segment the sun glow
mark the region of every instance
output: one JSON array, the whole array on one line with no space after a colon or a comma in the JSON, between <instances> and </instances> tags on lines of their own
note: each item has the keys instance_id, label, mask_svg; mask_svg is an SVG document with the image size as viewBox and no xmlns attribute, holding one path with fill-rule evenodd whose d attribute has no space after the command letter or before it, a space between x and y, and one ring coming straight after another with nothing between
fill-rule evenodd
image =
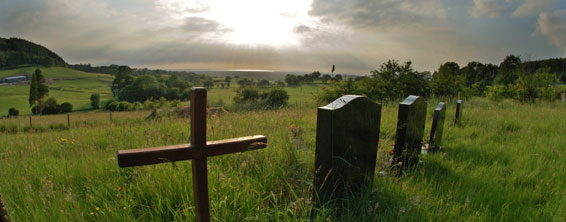
<instances>
[{"instance_id":1,"label":"sun glow","mask_svg":"<svg viewBox=\"0 0 566 222\"><path fill-rule=\"evenodd\" d=\"M221 26L225 27L227 31L221 34L217 40L239 45L258 46L278 46L295 45L299 43L298 37L293 29L299 25L308 24L309 20L308 12L311 2L303 0L290 0L282 1L260 0L221 0L199 1L190 0L186 1L178 0L161 0L161 2L166 2L173 12L180 13L184 12L184 17L198 16L218 22Z\"/></svg>"}]
</instances>

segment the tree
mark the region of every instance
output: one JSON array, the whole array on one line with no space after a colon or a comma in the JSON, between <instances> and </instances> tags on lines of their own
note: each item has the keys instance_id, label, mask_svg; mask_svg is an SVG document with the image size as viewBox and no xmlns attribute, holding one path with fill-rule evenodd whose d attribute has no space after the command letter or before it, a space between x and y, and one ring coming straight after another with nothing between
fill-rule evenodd
<instances>
[{"instance_id":1,"label":"tree","mask_svg":"<svg viewBox=\"0 0 566 222\"><path fill-rule=\"evenodd\" d=\"M47 96L49 93L49 88L46 83L46 81L43 75L42 74L40 69L36 69L32 76L32 80L30 85L30 89L29 100L30 107L37 103L39 104L39 114L41 114L44 107L43 102L43 98Z\"/></svg>"},{"instance_id":2,"label":"tree","mask_svg":"<svg viewBox=\"0 0 566 222\"><path fill-rule=\"evenodd\" d=\"M257 84L258 87L262 88L269 87L270 83L268 80L262 79L264 80L260 80Z\"/></svg>"},{"instance_id":3,"label":"tree","mask_svg":"<svg viewBox=\"0 0 566 222\"><path fill-rule=\"evenodd\" d=\"M214 82L212 81L205 81L203 84L204 87L207 88L212 88L214 86Z\"/></svg>"},{"instance_id":4,"label":"tree","mask_svg":"<svg viewBox=\"0 0 566 222\"><path fill-rule=\"evenodd\" d=\"M300 81L299 80L297 77L297 76L291 74L287 74L285 77L285 82L286 82L288 86L294 86L298 85Z\"/></svg>"},{"instance_id":5,"label":"tree","mask_svg":"<svg viewBox=\"0 0 566 222\"><path fill-rule=\"evenodd\" d=\"M112 87L113 93L117 92L129 85L133 83L135 79L133 75L133 71L130 67L126 66L119 66L118 69L117 73L115 74L115 78L112 84Z\"/></svg>"},{"instance_id":6,"label":"tree","mask_svg":"<svg viewBox=\"0 0 566 222\"><path fill-rule=\"evenodd\" d=\"M517 56L511 54L511 55L507 56L501 64L500 65L496 79L496 83L505 85L506 87L510 85L515 83L518 80L519 76L518 74L520 70L519 69L521 65L521 59Z\"/></svg>"},{"instance_id":7,"label":"tree","mask_svg":"<svg viewBox=\"0 0 566 222\"><path fill-rule=\"evenodd\" d=\"M436 96L455 96L459 92L463 90L464 86L464 80L460 73L460 69L458 64L454 62L447 62L440 66L438 71L433 75L431 83L431 87L433 91Z\"/></svg>"},{"instance_id":8,"label":"tree","mask_svg":"<svg viewBox=\"0 0 566 222\"><path fill-rule=\"evenodd\" d=\"M316 80L316 79L320 78L321 74L319 71L315 71L313 72L308 76L311 78Z\"/></svg>"},{"instance_id":9,"label":"tree","mask_svg":"<svg viewBox=\"0 0 566 222\"><path fill-rule=\"evenodd\" d=\"M231 81L232 78L230 76L226 76L224 81L227 87L229 88Z\"/></svg>"},{"instance_id":10,"label":"tree","mask_svg":"<svg viewBox=\"0 0 566 222\"><path fill-rule=\"evenodd\" d=\"M91 95L90 99L92 108L95 109L99 109L100 107L100 95L96 93L95 93Z\"/></svg>"},{"instance_id":11,"label":"tree","mask_svg":"<svg viewBox=\"0 0 566 222\"><path fill-rule=\"evenodd\" d=\"M322 83L326 83L332 78L329 74L325 74L323 75L321 81L322 79Z\"/></svg>"}]
</instances>

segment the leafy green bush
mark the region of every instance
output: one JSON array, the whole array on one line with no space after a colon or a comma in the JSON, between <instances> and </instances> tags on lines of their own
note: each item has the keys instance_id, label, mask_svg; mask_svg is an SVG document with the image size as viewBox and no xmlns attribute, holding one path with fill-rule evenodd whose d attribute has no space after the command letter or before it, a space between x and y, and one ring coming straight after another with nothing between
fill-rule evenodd
<instances>
[{"instance_id":1,"label":"leafy green bush","mask_svg":"<svg viewBox=\"0 0 566 222\"><path fill-rule=\"evenodd\" d=\"M275 87L270 90L270 91L266 93L265 104L271 108L275 108L287 105L289 97L288 93L282 88L280 87Z\"/></svg>"},{"instance_id":2,"label":"leafy green bush","mask_svg":"<svg viewBox=\"0 0 566 222\"><path fill-rule=\"evenodd\" d=\"M19 110L15 109L17 108L11 107L8 112L10 114L7 116L11 117L15 117L19 116Z\"/></svg>"},{"instance_id":3,"label":"leafy green bush","mask_svg":"<svg viewBox=\"0 0 566 222\"><path fill-rule=\"evenodd\" d=\"M118 107L120 103L121 102L116 101L112 101L108 103L107 104L106 108L111 111L117 111Z\"/></svg>"},{"instance_id":4,"label":"leafy green bush","mask_svg":"<svg viewBox=\"0 0 566 222\"><path fill-rule=\"evenodd\" d=\"M72 112L73 108L73 105L72 104L68 102L65 102L60 105L60 111L61 113L65 113Z\"/></svg>"},{"instance_id":5,"label":"leafy green bush","mask_svg":"<svg viewBox=\"0 0 566 222\"><path fill-rule=\"evenodd\" d=\"M131 103L124 101L121 102L120 101L117 107L117 110L115 111L132 111L133 109L133 105Z\"/></svg>"}]
</instances>

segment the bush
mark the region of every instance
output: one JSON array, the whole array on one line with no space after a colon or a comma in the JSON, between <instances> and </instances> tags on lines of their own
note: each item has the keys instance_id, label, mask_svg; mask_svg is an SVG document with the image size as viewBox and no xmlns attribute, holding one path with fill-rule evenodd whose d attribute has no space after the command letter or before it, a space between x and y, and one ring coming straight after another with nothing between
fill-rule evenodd
<instances>
[{"instance_id":1,"label":"bush","mask_svg":"<svg viewBox=\"0 0 566 222\"><path fill-rule=\"evenodd\" d=\"M277 87L273 88L267 92L261 93L259 91L256 87L245 87L243 88L239 88L236 92L236 97L234 97L234 109L239 110L247 110L271 108L278 108L282 106L287 105L289 97L288 93L281 87ZM220 102L223 103L223 101Z\"/></svg>"},{"instance_id":2,"label":"bush","mask_svg":"<svg viewBox=\"0 0 566 222\"><path fill-rule=\"evenodd\" d=\"M138 102L134 102L133 105L133 110L143 110L143 108L144 108L142 103Z\"/></svg>"},{"instance_id":3,"label":"bush","mask_svg":"<svg viewBox=\"0 0 566 222\"><path fill-rule=\"evenodd\" d=\"M191 89L189 88L186 89L181 93L180 98L181 101L186 101L190 100L191 93Z\"/></svg>"},{"instance_id":4,"label":"bush","mask_svg":"<svg viewBox=\"0 0 566 222\"><path fill-rule=\"evenodd\" d=\"M495 85L493 86L487 86L486 94L487 94L488 99L495 101L500 101L504 98L505 98L508 93L509 95L509 88L502 85Z\"/></svg>"},{"instance_id":5,"label":"bush","mask_svg":"<svg viewBox=\"0 0 566 222\"><path fill-rule=\"evenodd\" d=\"M46 100L44 104L44 108L42 112L42 114L57 114L61 112L60 106L57 102L55 98L50 98Z\"/></svg>"},{"instance_id":6,"label":"bush","mask_svg":"<svg viewBox=\"0 0 566 222\"><path fill-rule=\"evenodd\" d=\"M234 97L234 101L235 103L239 103L250 102L255 101L259 99L259 91L257 88L248 86L248 87L239 88L236 92L236 96Z\"/></svg>"},{"instance_id":7,"label":"bush","mask_svg":"<svg viewBox=\"0 0 566 222\"><path fill-rule=\"evenodd\" d=\"M129 111L133 110L133 105L130 103L126 101L122 101L121 103L120 101L117 107L117 111Z\"/></svg>"},{"instance_id":8,"label":"bush","mask_svg":"<svg viewBox=\"0 0 566 222\"><path fill-rule=\"evenodd\" d=\"M19 110L16 110L18 109L11 107L13 108L10 108L8 112L10 114L7 116L11 117L15 117L19 116Z\"/></svg>"},{"instance_id":9,"label":"bush","mask_svg":"<svg viewBox=\"0 0 566 222\"><path fill-rule=\"evenodd\" d=\"M118 107L120 102L116 101L111 101L108 103L107 104L106 108L111 111L117 111Z\"/></svg>"},{"instance_id":10,"label":"bush","mask_svg":"<svg viewBox=\"0 0 566 222\"><path fill-rule=\"evenodd\" d=\"M65 113L72 112L73 108L73 105L72 104L68 102L65 102L60 105L60 112Z\"/></svg>"},{"instance_id":11,"label":"bush","mask_svg":"<svg viewBox=\"0 0 566 222\"><path fill-rule=\"evenodd\" d=\"M99 109L100 107L100 95L95 93L96 94L92 94L90 98L92 108L95 109Z\"/></svg>"},{"instance_id":12,"label":"bush","mask_svg":"<svg viewBox=\"0 0 566 222\"><path fill-rule=\"evenodd\" d=\"M279 107L287 105L289 97L288 93L282 88L278 87L274 87L276 88L273 88L268 92L265 100L265 104L270 107L273 108Z\"/></svg>"}]
</instances>

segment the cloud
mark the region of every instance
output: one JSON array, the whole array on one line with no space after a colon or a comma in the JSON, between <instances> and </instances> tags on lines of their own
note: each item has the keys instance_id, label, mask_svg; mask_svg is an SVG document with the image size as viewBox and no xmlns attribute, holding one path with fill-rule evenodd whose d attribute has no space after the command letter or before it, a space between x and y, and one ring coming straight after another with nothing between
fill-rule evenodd
<instances>
[{"instance_id":1,"label":"cloud","mask_svg":"<svg viewBox=\"0 0 566 222\"><path fill-rule=\"evenodd\" d=\"M513 12L513 15L519 17L524 17L535 16L539 14L541 12L551 8L553 1L554 0L526 0L523 4L519 5L517 9Z\"/></svg>"},{"instance_id":2,"label":"cloud","mask_svg":"<svg viewBox=\"0 0 566 222\"><path fill-rule=\"evenodd\" d=\"M200 17L193 16L191 17L184 18L185 22L182 26L183 29L189 32L195 32L199 33L208 32L228 32L232 30L223 26L223 25L216 21Z\"/></svg>"},{"instance_id":3,"label":"cloud","mask_svg":"<svg viewBox=\"0 0 566 222\"><path fill-rule=\"evenodd\" d=\"M299 34L306 33L311 31L311 28L309 26L303 25L299 25L295 27L294 26L293 32Z\"/></svg>"},{"instance_id":4,"label":"cloud","mask_svg":"<svg viewBox=\"0 0 566 222\"><path fill-rule=\"evenodd\" d=\"M481 17L495 18L507 13L513 9L513 5L511 0L474 0L474 6L471 8L470 13L473 18L483 18Z\"/></svg>"},{"instance_id":5,"label":"cloud","mask_svg":"<svg viewBox=\"0 0 566 222\"><path fill-rule=\"evenodd\" d=\"M547 38L550 43L562 49L566 56L566 10L557 10L550 12L544 12L540 13L537 21L537 25L535 34L539 34Z\"/></svg>"},{"instance_id":6,"label":"cloud","mask_svg":"<svg viewBox=\"0 0 566 222\"><path fill-rule=\"evenodd\" d=\"M445 18L446 12L442 3L440 0L386 0L382 1L360 0L313 0L312 8L308 15L321 17L323 22L331 22L349 25L354 27L370 29L395 27L401 24L420 24Z\"/></svg>"}]
</instances>

